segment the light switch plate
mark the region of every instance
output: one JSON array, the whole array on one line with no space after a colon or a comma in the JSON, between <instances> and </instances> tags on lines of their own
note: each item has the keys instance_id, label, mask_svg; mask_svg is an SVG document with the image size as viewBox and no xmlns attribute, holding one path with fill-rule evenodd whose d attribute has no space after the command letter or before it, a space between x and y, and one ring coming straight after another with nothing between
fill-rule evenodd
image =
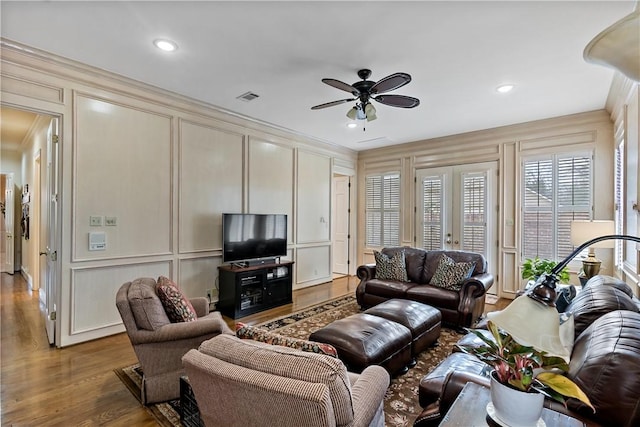
<instances>
[{"instance_id":1,"label":"light switch plate","mask_svg":"<svg viewBox=\"0 0 640 427\"><path fill-rule=\"evenodd\" d=\"M90 216L90 226L102 226L103 222L103 217L101 216Z\"/></svg>"},{"instance_id":2,"label":"light switch plate","mask_svg":"<svg viewBox=\"0 0 640 427\"><path fill-rule=\"evenodd\" d=\"M105 226L116 226L117 224L117 217L113 216L106 216L105 219Z\"/></svg>"}]
</instances>

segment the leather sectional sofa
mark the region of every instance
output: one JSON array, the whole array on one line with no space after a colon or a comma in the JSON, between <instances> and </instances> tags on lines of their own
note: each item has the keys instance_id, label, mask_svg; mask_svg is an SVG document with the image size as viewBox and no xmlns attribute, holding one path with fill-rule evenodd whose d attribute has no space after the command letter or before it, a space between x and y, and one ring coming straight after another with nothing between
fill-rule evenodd
<instances>
[{"instance_id":1,"label":"leather sectional sofa","mask_svg":"<svg viewBox=\"0 0 640 427\"><path fill-rule=\"evenodd\" d=\"M575 399L569 399L567 407L546 398L545 406L583 421L586 426L628 427L640 425L640 301L635 297L627 284L615 278L607 276L595 276L589 281L566 309L565 313L573 313L575 329L575 339L570 358L568 377L578 384L587 395L595 408L595 413ZM421 380L419 391L420 403L425 409L414 423L414 427L426 427L437 426L467 382L474 382L489 387L489 373L491 369L472 355L454 352ZM470 334L460 339L468 345L475 337Z\"/></svg>"},{"instance_id":2,"label":"leather sectional sofa","mask_svg":"<svg viewBox=\"0 0 640 427\"><path fill-rule=\"evenodd\" d=\"M391 258L398 252L404 252L406 270L408 281L402 281L376 278L376 264L367 264L359 266L357 270L357 275L361 280L356 290L357 303L364 309L371 307L389 299L398 298L411 300L423 303L438 309L442 314L442 323L458 328L472 326L477 319L482 315L484 308L486 291L492 286L494 280L493 275L487 272L487 262L483 255L475 253L460 251L444 251L440 250L430 251L409 247L385 248L380 252ZM475 266L470 277L462 282L459 290L448 289L430 284L443 254L447 256L456 262L473 262Z\"/></svg>"}]
</instances>

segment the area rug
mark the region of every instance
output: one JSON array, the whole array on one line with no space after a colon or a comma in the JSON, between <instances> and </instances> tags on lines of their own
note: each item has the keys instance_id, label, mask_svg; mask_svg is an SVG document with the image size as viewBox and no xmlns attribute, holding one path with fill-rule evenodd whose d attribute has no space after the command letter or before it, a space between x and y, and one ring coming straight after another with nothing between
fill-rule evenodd
<instances>
[{"instance_id":1,"label":"area rug","mask_svg":"<svg viewBox=\"0 0 640 427\"><path fill-rule=\"evenodd\" d=\"M386 394L384 404L386 426L393 427L411 426L422 410L418 402L418 393L419 383L423 376L431 370L450 353L454 345L462 336L454 330L443 328L437 345L424 351L418 356L416 366L412 368L404 375L392 379L391 384ZM354 296L341 297L256 325L283 335L306 339L311 333L337 319L343 318L360 311ZM161 426L181 426L179 400L146 406ZM136 397L140 397L141 371L138 364L115 370L116 374Z\"/></svg>"}]
</instances>

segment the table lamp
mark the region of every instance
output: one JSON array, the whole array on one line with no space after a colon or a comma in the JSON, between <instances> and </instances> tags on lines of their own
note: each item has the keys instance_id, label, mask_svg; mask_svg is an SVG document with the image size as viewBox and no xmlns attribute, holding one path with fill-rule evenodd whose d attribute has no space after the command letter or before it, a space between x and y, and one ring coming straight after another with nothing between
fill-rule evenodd
<instances>
[{"instance_id":1,"label":"table lamp","mask_svg":"<svg viewBox=\"0 0 640 427\"><path fill-rule=\"evenodd\" d=\"M589 240L579 246L552 269L550 273L541 275L530 289L521 297L517 298L503 310L496 312L488 313L487 318L514 338L520 344L530 346L549 355L562 357L569 360L569 351L564 347L560 338L559 315L555 308L556 292L556 286L559 281L559 274L569 262L586 248L607 240L628 240L640 243L640 237L625 235L604 235Z\"/></svg>"},{"instance_id":2,"label":"table lamp","mask_svg":"<svg viewBox=\"0 0 640 427\"><path fill-rule=\"evenodd\" d=\"M599 236L611 235L615 232L614 221L610 220L575 220L571 222L571 243L576 246L581 243ZM615 244L613 240L607 240L592 244L588 248L588 256L582 260L582 269L584 273L584 277L588 279L598 274L601 266L601 261L595 257L595 248L614 248Z\"/></svg>"}]
</instances>

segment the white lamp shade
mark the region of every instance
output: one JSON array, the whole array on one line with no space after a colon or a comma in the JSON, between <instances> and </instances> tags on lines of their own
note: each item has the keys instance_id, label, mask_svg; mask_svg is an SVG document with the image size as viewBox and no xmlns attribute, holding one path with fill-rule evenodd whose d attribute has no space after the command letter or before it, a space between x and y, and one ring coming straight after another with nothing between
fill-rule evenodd
<instances>
[{"instance_id":1,"label":"white lamp shade","mask_svg":"<svg viewBox=\"0 0 640 427\"><path fill-rule=\"evenodd\" d=\"M517 297L508 307L500 311L487 313L487 318L498 327L511 335L519 344L532 347L539 351L543 351L552 356L557 356L569 360L570 355L568 349L564 347L560 338L560 331L559 314L555 308L538 302L526 296Z\"/></svg>"},{"instance_id":2,"label":"white lamp shade","mask_svg":"<svg viewBox=\"0 0 640 427\"><path fill-rule=\"evenodd\" d=\"M614 221L608 220L576 220L571 222L571 241L573 245L578 246L594 238L602 236L615 234L615 230ZM611 248L615 247L615 240L609 239L590 245L590 248Z\"/></svg>"},{"instance_id":3,"label":"white lamp shade","mask_svg":"<svg viewBox=\"0 0 640 427\"><path fill-rule=\"evenodd\" d=\"M640 81L640 9L638 9L615 23L598 34L585 48L583 55L586 61L608 66L616 69L629 78L636 81Z\"/></svg>"}]
</instances>

